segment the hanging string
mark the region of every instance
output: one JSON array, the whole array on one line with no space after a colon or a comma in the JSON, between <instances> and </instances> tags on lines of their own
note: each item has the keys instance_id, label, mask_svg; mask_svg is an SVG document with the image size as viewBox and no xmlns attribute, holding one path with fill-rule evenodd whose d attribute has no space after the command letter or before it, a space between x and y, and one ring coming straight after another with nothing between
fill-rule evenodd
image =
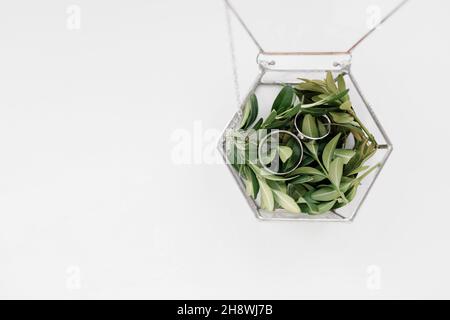
<instances>
[{"instance_id":1,"label":"hanging string","mask_svg":"<svg viewBox=\"0 0 450 320\"><path fill-rule=\"evenodd\" d=\"M248 27L240 16L228 0L224 0L226 16L227 28L228 36L229 40L229 44L231 55L231 60L233 75L234 86L237 103L238 108L240 108L241 102L241 94L239 84L239 77L237 63L236 54L231 17L232 13L244 29L259 50L259 53L263 53L264 51L259 43Z\"/></svg>"},{"instance_id":2,"label":"hanging string","mask_svg":"<svg viewBox=\"0 0 450 320\"><path fill-rule=\"evenodd\" d=\"M404 0L391 11L377 24L373 27L362 37L348 50L348 53L352 53L353 50L367 38L391 17L409 1L410 0Z\"/></svg>"}]
</instances>

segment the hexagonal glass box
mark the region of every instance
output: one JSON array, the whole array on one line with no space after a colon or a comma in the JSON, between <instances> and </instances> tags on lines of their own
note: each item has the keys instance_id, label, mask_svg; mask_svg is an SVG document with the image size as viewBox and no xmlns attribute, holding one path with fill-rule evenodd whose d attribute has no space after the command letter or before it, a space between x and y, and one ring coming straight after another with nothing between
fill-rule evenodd
<instances>
[{"instance_id":1,"label":"hexagonal glass box","mask_svg":"<svg viewBox=\"0 0 450 320\"><path fill-rule=\"evenodd\" d=\"M406 1L386 0L347 0L343 1L325 0L308 1L300 0L225 0L227 19L235 82L238 110L225 130L219 144L219 148L231 172L257 218L265 220L316 221L352 221L358 211L392 151L392 144L363 95L351 71L352 56L355 49L391 16L406 3ZM336 78L340 73L344 76L352 106L359 119L373 136L376 141L377 150L365 165L375 168L361 183L352 201L346 205L321 214L292 213L280 208L270 211L262 209L260 195L254 199L246 194L246 186L240 175L228 161L227 139L228 133L239 129L244 116L244 110L251 96L256 95L259 102L259 116L265 118L270 114L272 103L284 85L297 85L304 79L324 79L329 72Z\"/></svg>"}]
</instances>

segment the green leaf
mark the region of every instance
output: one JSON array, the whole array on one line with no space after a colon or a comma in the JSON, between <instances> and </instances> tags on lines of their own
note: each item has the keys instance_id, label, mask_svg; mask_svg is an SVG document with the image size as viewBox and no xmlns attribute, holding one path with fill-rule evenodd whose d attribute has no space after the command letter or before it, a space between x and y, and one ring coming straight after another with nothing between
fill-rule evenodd
<instances>
[{"instance_id":1,"label":"green leaf","mask_svg":"<svg viewBox=\"0 0 450 320\"><path fill-rule=\"evenodd\" d=\"M343 160L340 158L336 158L336 159L332 161L329 167L329 172L328 177L329 179L336 188L339 188L342 177L343 171Z\"/></svg>"},{"instance_id":2,"label":"green leaf","mask_svg":"<svg viewBox=\"0 0 450 320\"><path fill-rule=\"evenodd\" d=\"M319 137L323 137L326 136L329 130L326 126L322 121L318 120L317 123L319 133Z\"/></svg>"},{"instance_id":3,"label":"green leaf","mask_svg":"<svg viewBox=\"0 0 450 320\"><path fill-rule=\"evenodd\" d=\"M323 176L316 175L311 177L314 179L310 182L313 183L317 183L322 181L326 179L326 178L327 177Z\"/></svg>"},{"instance_id":4,"label":"green leaf","mask_svg":"<svg viewBox=\"0 0 450 320\"><path fill-rule=\"evenodd\" d=\"M337 93L338 91L338 89L335 83L332 73L329 71L328 70L326 77L326 85L328 90L333 93Z\"/></svg>"},{"instance_id":5,"label":"green leaf","mask_svg":"<svg viewBox=\"0 0 450 320\"><path fill-rule=\"evenodd\" d=\"M261 196L261 208L265 210L272 211L273 211L275 207L274 196L272 190L269 186L264 179L258 178L257 177L260 186Z\"/></svg>"},{"instance_id":6,"label":"green leaf","mask_svg":"<svg viewBox=\"0 0 450 320\"><path fill-rule=\"evenodd\" d=\"M335 200L333 200L333 201L321 203L317 205L317 214L323 214L328 212L333 209L337 201Z\"/></svg>"},{"instance_id":7,"label":"green leaf","mask_svg":"<svg viewBox=\"0 0 450 320\"><path fill-rule=\"evenodd\" d=\"M277 111L273 110L270 114L265 120L261 126L261 128L268 128L273 122L276 119L277 115Z\"/></svg>"},{"instance_id":8,"label":"green leaf","mask_svg":"<svg viewBox=\"0 0 450 320\"><path fill-rule=\"evenodd\" d=\"M302 167L298 168L291 173L291 175L311 175L324 176L325 178L325 174L319 170L311 167Z\"/></svg>"},{"instance_id":9,"label":"green leaf","mask_svg":"<svg viewBox=\"0 0 450 320\"><path fill-rule=\"evenodd\" d=\"M287 181L292 180L296 178L295 176L289 177L285 177L271 174L262 168L259 167L251 163L249 163L249 165L253 171L254 171L257 176L266 180L273 181Z\"/></svg>"},{"instance_id":10,"label":"green leaf","mask_svg":"<svg viewBox=\"0 0 450 320\"><path fill-rule=\"evenodd\" d=\"M380 167L380 164L377 164L368 170L362 175L357 177L352 184L352 186L359 184L370 174L376 169Z\"/></svg>"},{"instance_id":11,"label":"green leaf","mask_svg":"<svg viewBox=\"0 0 450 320\"><path fill-rule=\"evenodd\" d=\"M341 74L337 77L337 81L338 87L339 92L342 92L346 90L347 88L346 89L346 84L344 79L344 75L342 74Z\"/></svg>"},{"instance_id":12,"label":"green leaf","mask_svg":"<svg viewBox=\"0 0 450 320\"><path fill-rule=\"evenodd\" d=\"M363 165L376 151L376 146L369 141L368 141L366 137L363 141L358 140L358 146L356 150L356 154L349 162L346 166L345 169L345 173L347 176L349 172L351 172L356 169Z\"/></svg>"},{"instance_id":13,"label":"green leaf","mask_svg":"<svg viewBox=\"0 0 450 320\"><path fill-rule=\"evenodd\" d=\"M336 149L337 143L338 143L341 136L341 133L340 133L334 137L325 147L322 156L323 164L326 169L329 170L329 167L333 157L334 153Z\"/></svg>"},{"instance_id":14,"label":"green leaf","mask_svg":"<svg viewBox=\"0 0 450 320\"><path fill-rule=\"evenodd\" d=\"M354 200L355 197L358 189L358 185L354 185L346 195L347 199L349 202Z\"/></svg>"},{"instance_id":15,"label":"green leaf","mask_svg":"<svg viewBox=\"0 0 450 320\"><path fill-rule=\"evenodd\" d=\"M341 104L339 108L342 110L347 111L351 111L352 109L352 103L348 100L346 101L345 102Z\"/></svg>"},{"instance_id":16,"label":"green leaf","mask_svg":"<svg viewBox=\"0 0 450 320\"><path fill-rule=\"evenodd\" d=\"M343 163L346 164L354 157L356 153L357 152L353 150L341 149L336 149L333 156L338 157L343 159Z\"/></svg>"},{"instance_id":17,"label":"green leaf","mask_svg":"<svg viewBox=\"0 0 450 320\"><path fill-rule=\"evenodd\" d=\"M282 192L287 193L287 187L285 182L283 181L270 181L268 180L266 181L270 188L273 190L281 191Z\"/></svg>"},{"instance_id":18,"label":"green leaf","mask_svg":"<svg viewBox=\"0 0 450 320\"><path fill-rule=\"evenodd\" d=\"M346 90L341 91L338 93L329 97L329 98L327 99L329 103L330 102L338 101L344 98L348 95L349 89L344 89Z\"/></svg>"},{"instance_id":19,"label":"green leaf","mask_svg":"<svg viewBox=\"0 0 450 320\"><path fill-rule=\"evenodd\" d=\"M291 120L292 119L284 119L282 120L277 120L271 123L271 125L266 128L268 129L282 129L286 126L288 126Z\"/></svg>"},{"instance_id":20,"label":"green leaf","mask_svg":"<svg viewBox=\"0 0 450 320\"><path fill-rule=\"evenodd\" d=\"M337 199L339 203L335 205L335 209L340 208L345 206L352 201L353 201L356 196L357 192L359 186L357 185L353 186L349 189L350 190L345 191L345 196L347 200L347 202L343 201L341 199Z\"/></svg>"},{"instance_id":21,"label":"green leaf","mask_svg":"<svg viewBox=\"0 0 450 320\"><path fill-rule=\"evenodd\" d=\"M258 103L257 98L255 94L254 94L252 95L251 95L246 104L243 111L243 117L240 125L240 129L246 129L256 120L258 113Z\"/></svg>"},{"instance_id":22,"label":"green leaf","mask_svg":"<svg viewBox=\"0 0 450 320\"><path fill-rule=\"evenodd\" d=\"M340 195L338 191L335 188L331 187L324 187L316 191L311 194L311 198L314 200L324 202L333 201L337 199Z\"/></svg>"},{"instance_id":23,"label":"green leaf","mask_svg":"<svg viewBox=\"0 0 450 320\"><path fill-rule=\"evenodd\" d=\"M299 185L297 185L289 184L287 187L287 192L295 201L295 199L299 200L307 191L306 190L303 186Z\"/></svg>"},{"instance_id":24,"label":"green leaf","mask_svg":"<svg viewBox=\"0 0 450 320\"><path fill-rule=\"evenodd\" d=\"M333 111L337 111L341 110L337 107L327 106L323 106L325 107L314 107L303 109L301 107L301 112L304 114L311 114L317 117L325 115Z\"/></svg>"},{"instance_id":25,"label":"green leaf","mask_svg":"<svg viewBox=\"0 0 450 320\"><path fill-rule=\"evenodd\" d=\"M308 166L314 162L315 161L312 157L307 154L304 154L304 156L301 163L302 166Z\"/></svg>"},{"instance_id":26,"label":"green leaf","mask_svg":"<svg viewBox=\"0 0 450 320\"><path fill-rule=\"evenodd\" d=\"M276 175L268 174L270 175L261 176L264 177L266 180L271 181L289 181L293 179L293 177L288 178L286 177Z\"/></svg>"},{"instance_id":27,"label":"green leaf","mask_svg":"<svg viewBox=\"0 0 450 320\"><path fill-rule=\"evenodd\" d=\"M254 94L250 97L251 105L251 110L249 118L246 125L247 128L251 126L254 122L256 119L258 115L258 102L257 98L255 94Z\"/></svg>"},{"instance_id":28,"label":"green leaf","mask_svg":"<svg viewBox=\"0 0 450 320\"><path fill-rule=\"evenodd\" d=\"M312 199L311 194L312 196L313 191L310 191L305 194L299 199L299 203L306 203L307 207L307 211L306 209L305 212L312 214L316 213L318 210L317 206L318 202Z\"/></svg>"},{"instance_id":29,"label":"green leaf","mask_svg":"<svg viewBox=\"0 0 450 320\"><path fill-rule=\"evenodd\" d=\"M261 118L254 124L253 128L254 130L258 130L260 129L262 124L263 124L263 119Z\"/></svg>"},{"instance_id":30,"label":"green leaf","mask_svg":"<svg viewBox=\"0 0 450 320\"><path fill-rule=\"evenodd\" d=\"M300 159L302 155L302 147L295 138L290 138L286 144L289 147L293 150L293 154L292 155L289 159L284 165L283 170L283 172L288 172L292 170L296 167L298 163L301 159Z\"/></svg>"},{"instance_id":31,"label":"green leaf","mask_svg":"<svg viewBox=\"0 0 450 320\"><path fill-rule=\"evenodd\" d=\"M345 91L347 88L346 89L346 84L344 78L344 74L341 73L336 79L338 87L338 91L341 92ZM350 100L349 96L347 93L346 95L342 97L343 102L344 101L346 101Z\"/></svg>"},{"instance_id":32,"label":"green leaf","mask_svg":"<svg viewBox=\"0 0 450 320\"><path fill-rule=\"evenodd\" d=\"M360 167L355 169L347 174L347 176L351 176L357 174L366 170L370 168L369 166L362 166Z\"/></svg>"},{"instance_id":33,"label":"green leaf","mask_svg":"<svg viewBox=\"0 0 450 320\"><path fill-rule=\"evenodd\" d=\"M316 118L310 114L306 114L303 119L302 126L302 133L307 136L313 138L315 138L319 136L318 129L316 122Z\"/></svg>"},{"instance_id":34,"label":"green leaf","mask_svg":"<svg viewBox=\"0 0 450 320\"><path fill-rule=\"evenodd\" d=\"M349 177L350 173L362 166L363 156L362 152L359 148L356 152L355 156L353 157L345 167L344 174Z\"/></svg>"},{"instance_id":35,"label":"green leaf","mask_svg":"<svg viewBox=\"0 0 450 320\"><path fill-rule=\"evenodd\" d=\"M316 159L318 158L318 146L316 142L314 141L310 141L305 143L304 144L313 157Z\"/></svg>"},{"instance_id":36,"label":"green leaf","mask_svg":"<svg viewBox=\"0 0 450 320\"><path fill-rule=\"evenodd\" d=\"M337 101L344 97L348 94L348 89L344 91L336 94L335 95L331 95L327 98L310 104L306 104L302 105L302 108L309 108L318 106Z\"/></svg>"},{"instance_id":37,"label":"green leaf","mask_svg":"<svg viewBox=\"0 0 450 320\"><path fill-rule=\"evenodd\" d=\"M344 128L348 130L352 133L356 140L360 141L363 140L364 134L364 133L361 128L356 127L350 123L348 124L338 124L336 123L333 125L339 128Z\"/></svg>"},{"instance_id":38,"label":"green leaf","mask_svg":"<svg viewBox=\"0 0 450 320\"><path fill-rule=\"evenodd\" d=\"M354 118L350 115L348 113L340 112L330 112L330 114L334 122L341 124L345 124L350 123L354 121Z\"/></svg>"},{"instance_id":39,"label":"green leaf","mask_svg":"<svg viewBox=\"0 0 450 320\"><path fill-rule=\"evenodd\" d=\"M243 115L240 126L240 129L245 129L247 123L250 116L250 115L252 108L252 104L250 99L249 99L246 104L243 111Z\"/></svg>"},{"instance_id":40,"label":"green leaf","mask_svg":"<svg viewBox=\"0 0 450 320\"><path fill-rule=\"evenodd\" d=\"M312 97L311 101L312 99L312 101L317 102L327 98L330 95L326 94L319 94L319 95Z\"/></svg>"},{"instance_id":41,"label":"green leaf","mask_svg":"<svg viewBox=\"0 0 450 320\"><path fill-rule=\"evenodd\" d=\"M298 205L295 201L295 200L285 193L281 191L277 190L273 190L273 193L276 203L286 210L291 213L301 213L300 207Z\"/></svg>"},{"instance_id":42,"label":"green leaf","mask_svg":"<svg viewBox=\"0 0 450 320\"><path fill-rule=\"evenodd\" d=\"M366 162L376 153L377 149L373 149L373 150L367 152L364 156L363 162L362 163L364 164Z\"/></svg>"},{"instance_id":43,"label":"green leaf","mask_svg":"<svg viewBox=\"0 0 450 320\"><path fill-rule=\"evenodd\" d=\"M347 192L350 187L352 187L353 183L354 183L354 179L349 178L347 177L343 177L340 185L339 190L344 193Z\"/></svg>"},{"instance_id":44,"label":"green leaf","mask_svg":"<svg viewBox=\"0 0 450 320\"><path fill-rule=\"evenodd\" d=\"M319 85L319 84L308 81L308 82L301 83L297 85L297 88L301 90L316 92L321 93L326 93L326 89Z\"/></svg>"},{"instance_id":45,"label":"green leaf","mask_svg":"<svg viewBox=\"0 0 450 320\"><path fill-rule=\"evenodd\" d=\"M255 200L257 196L259 191L259 184L257 178L255 174L250 168L245 166L244 168L245 168L243 172L245 177L245 183L247 195L251 196Z\"/></svg>"},{"instance_id":46,"label":"green leaf","mask_svg":"<svg viewBox=\"0 0 450 320\"><path fill-rule=\"evenodd\" d=\"M315 80L317 79L310 80L304 79L304 78L300 80L307 81L308 81L316 84L320 86L325 87L326 85L325 81L321 80Z\"/></svg>"},{"instance_id":47,"label":"green leaf","mask_svg":"<svg viewBox=\"0 0 450 320\"><path fill-rule=\"evenodd\" d=\"M314 177L305 175L303 176L301 176L289 182L290 184L294 185L298 184L302 184L310 182L314 180Z\"/></svg>"},{"instance_id":48,"label":"green leaf","mask_svg":"<svg viewBox=\"0 0 450 320\"><path fill-rule=\"evenodd\" d=\"M279 155L282 162L284 163L292 156L293 152L293 151L290 147L286 146L279 146L278 151L279 151Z\"/></svg>"},{"instance_id":49,"label":"green leaf","mask_svg":"<svg viewBox=\"0 0 450 320\"><path fill-rule=\"evenodd\" d=\"M285 111L281 114L280 114L275 118L278 119L289 119L297 115L301 108L301 105L299 104Z\"/></svg>"},{"instance_id":50,"label":"green leaf","mask_svg":"<svg viewBox=\"0 0 450 320\"><path fill-rule=\"evenodd\" d=\"M295 94L294 89L290 86L284 86L273 103L272 110L276 110L279 114L285 111L291 107L292 105Z\"/></svg>"}]
</instances>

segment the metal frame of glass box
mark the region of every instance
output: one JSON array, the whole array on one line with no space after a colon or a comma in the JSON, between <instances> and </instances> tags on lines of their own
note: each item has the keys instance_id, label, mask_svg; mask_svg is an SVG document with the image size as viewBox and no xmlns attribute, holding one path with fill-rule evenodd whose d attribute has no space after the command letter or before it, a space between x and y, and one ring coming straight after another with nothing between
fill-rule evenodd
<instances>
[{"instance_id":1,"label":"metal frame of glass box","mask_svg":"<svg viewBox=\"0 0 450 320\"><path fill-rule=\"evenodd\" d=\"M263 220L344 222L353 221L368 195L393 150L393 146L390 139L363 94L351 71L352 54L354 49L397 11L406 4L409 0L402 1L372 28L366 33L348 50L344 52L265 52L259 43L237 11L228 0L224 0L227 16L227 21L230 34L230 44L234 69L236 90L238 91L237 76L233 38L231 31L231 17L233 17L245 31L258 49L256 60L259 72L242 102L239 98L239 92L237 92L239 103L239 109L227 126L219 142L218 148L244 196L257 218ZM353 104L359 106L358 114L363 113L367 122L372 123L372 132L375 132L379 144L375 161L380 165L363 183L363 187L358 190L358 197L353 201L352 205L318 216L303 214L293 215L280 210L273 212L266 212L258 207L257 202L246 194L244 185L239 175L227 161L226 150L226 138L228 130L236 129L242 118L242 112L248 98L262 88L266 86L278 86L282 84L294 84L299 82L299 76L314 79L328 71L336 75L343 72L346 76L347 83L351 88L351 97Z\"/></svg>"}]
</instances>

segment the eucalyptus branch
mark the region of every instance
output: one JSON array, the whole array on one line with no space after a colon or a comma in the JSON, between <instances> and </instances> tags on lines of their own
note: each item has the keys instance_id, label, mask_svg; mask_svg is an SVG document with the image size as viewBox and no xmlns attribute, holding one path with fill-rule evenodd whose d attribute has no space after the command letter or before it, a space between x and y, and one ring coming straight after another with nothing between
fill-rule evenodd
<instances>
[{"instance_id":1,"label":"eucalyptus branch","mask_svg":"<svg viewBox=\"0 0 450 320\"><path fill-rule=\"evenodd\" d=\"M258 100L255 94L250 97L244 108L238 129L248 132L249 130L272 129L283 133L279 138L278 144L266 143L271 133L256 142L246 140L233 143L236 154L229 153L230 160L245 160L234 166L243 180L248 196L253 198L261 209L268 211L282 209L295 214L322 214L343 207L352 201L362 180L368 176L377 166L370 168L363 165L376 151L378 145L374 137L353 109L343 75L339 75L335 80L329 71L324 80L300 79L304 81L294 87L284 84L272 105L269 116L258 120ZM258 154L257 160L246 158L251 142L253 147L268 149L267 155ZM355 143L353 149L346 149L348 137L352 136L360 143ZM273 169L269 164L279 164ZM242 131L235 135L242 136Z\"/></svg>"}]
</instances>

